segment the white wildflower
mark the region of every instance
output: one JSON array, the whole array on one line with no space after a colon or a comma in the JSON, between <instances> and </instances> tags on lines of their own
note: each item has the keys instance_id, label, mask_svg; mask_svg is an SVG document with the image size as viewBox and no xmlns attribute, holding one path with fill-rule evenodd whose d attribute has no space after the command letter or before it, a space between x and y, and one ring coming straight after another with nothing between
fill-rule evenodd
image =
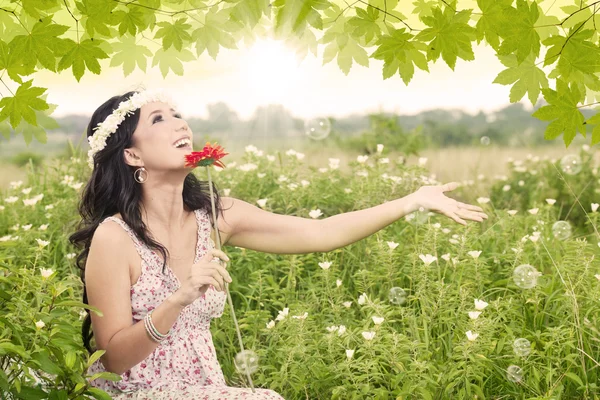
<instances>
[{"instance_id":1,"label":"white wildflower","mask_svg":"<svg viewBox=\"0 0 600 400\"><path fill-rule=\"evenodd\" d=\"M466 332L467 337L469 341L473 341L480 335L477 333L475 333L469 330L469 331Z\"/></svg>"},{"instance_id":2,"label":"white wildflower","mask_svg":"<svg viewBox=\"0 0 600 400\"><path fill-rule=\"evenodd\" d=\"M535 208L528 210L529 213L533 215L536 215L538 213L539 209L540 208Z\"/></svg>"},{"instance_id":3,"label":"white wildflower","mask_svg":"<svg viewBox=\"0 0 600 400\"><path fill-rule=\"evenodd\" d=\"M600 204L598 203L591 203L591 210L592 212L596 212L597 211Z\"/></svg>"},{"instance_id":4,"label":"white wildflower","mask_svg":"<svg viewBox=\"0 0 600 400\"><path fill-rule=\"evenodd\" d=\"M380 325L384 320L384 318L382 317L373 316L372 319L375 325Z\"/></svg>"},{"instance_id":5,"label":"white wildflower","mask_svg":"<svg viewBox=\"0 0 600 400\"><path fill-rule=\"evenodd\" d=\"M347 302L343 302L344 307L349 308L351 307L352 301L345 301Z\"/></svg>"},{"instance_id":6,"label":"white wildflower","mask_svg":"<svg viewBox=\"0 0 600 400\"><path fill-rule=\"evenodd\" d=\"M482 252L483 251L469 251L468 254L469 255L474 259L478 259L478 258Z\"/></svg>"},{"instance_id":7,"label":"white wildflower","mask_svg":"<svg viewBox=\"0 0 600 400\"><path fill-rule=\"evenodd\" d=\"M42 321L40 320L36 322L35 325L37 329L42 329L45 325L46 324Z\"/></svg>"},{"instance_id":8,"label":"white wildflower","mask_svg":"<svg viewBox=\"0 0 600 400\"><path fill-rule=\"evenodd\" d=\"M318 265L324 270L328 270L332 264L332 262L319 262Z\"/></svg>"},{"instance_id":9,"label":"white wildflower","mask_svg":"<svg viewBox=\"0 0 600 400\"><path fill-rule=\"evenodd\" d=\"M275 322L276 321L272 320L270 321L266 324L266 328L269 329L273 328L275 326Z\"/></svg>"},{"instance_id":10,"label":"white wildflower","mask_svg":"<svg viewBox=\"0 0 600 400\"><path fill-rule=\"evenodd\" d=\"M517 210L508 210L507 213L512 216L513 216L519 211Z\"/></svg>"},{"instance_id":11,"label":"white wildflower","mask_svg":"<svg viewBox=\"0 0 600 400\"><path fill-rule=\"evenodd\" d=\"M343 335L346 331L346 327L344 325L340 325L338 329L338 333L337 331L338 336L339 336Z\"/></svg>"},{"instance_id":12,"label":"white wildflower","mask_svg":"<svg viewBox=\"0 0 600 400\"><path fill-rule=\"evenodd\" d=\"M372 331L367 331L369 332L363 332L361 333L364 339L369 341L373 339L375 335L376 332Z\"/></svg>"},{"instance_id":13,"label":"white wildflower","mask_svg":"<svg viewBox=\"0 0 600 400\"><path fill-rule=\"evenodd\" d=\"M268 199L266 198L262 199L259 199L256 201L258 205L262 208L264 208Z\"/></svg>"},{"instance_id":14,"label":"white wildflower","mask_svg":"<svg viewBox=\"0 0 600 400\"><path fill-rule=\"evenodd\" d=\"M505 192L509 191L511 188L511 186L509 185L504 185L502 190Z\"/></svg>"},{"instance_id":15,"label":"white wildflower","mask_svg":"<svg viewBox=\"0 0 600 400\"><path fill-rule=\"evenodd\" d=\"M40 268L41 276L45 279L49 277L54 273L53 269L46 269Z\"/></svg>"},{"instance_id":16,"label":"white wildflower","mask_svg":"<svg viewBox=\"0 0 600 400\"><path fill-rule=\"evenodd\" d=\"M377 144L377 153L381 154L383 150L384 146L383 144Z\"/></svg>"},{"instance_id":17,"label":"white wildflower","mask_svg":"<svg viewBox=\"0 0 600 400\"><path fill-rule=\"evenodd\" d=\"M292 316L292 318L303 320L307 318L308 314L306 311L304 314L295 316Z\"/></svg>"},{"instance_id":18,"label":"white wildflower","mask_svg":"<svg viewBox=\"0 0 600 400\"><path fill-rule=\"evenodd\" d=\"M353 350L347 349L346 352L347 359L350 360L352 358L355 351L356 350Z\"/></svg>"},{"instance_id":19,"label":"white wildflower","mask_svg":"<svg viewBox=\"0 0 600 400\"><path fill-rule=\"evenodd\" d=\"M393 250L400 244L392 241L388 241L386 242L388 246L391 249L389 250Z\"/></svg>"},{"instance_id":20,"label":"white wildflower","mask_svg":"<svg viewBox=\"0 0 600 400\"><path fill-rule=\"evenodd\" d=\"M473 319L477 319L481 313L481 311L470 311L469 313L468 311L469 318L475 320Z\"/></svg>"},{"instance_id":21,"label":"white wildflower","mask_svg":"<svg viewBox=\"0 0 600 400\"><path fill-rule=\"evenodd\" d=\"M278 316L277 315L276 320L280 321L284 319L289 313L289 308L285 307L282 311L279 311Z\"/></svg>"},{"instance_id":22,"label":"white wildflower","mask_svg":"<svg viewBox=\"0 0 600 400\"><path fill-rule=\"evenodd\" d=\"M36 238L36 240L38 244L41 248L45 247L51 242L47 241L46 241L39 239Z\"/></svg>"},{"instance_id":23,"label":"white wildflower","mask_svg":"<svg viewBox=\"0 0 600 400\"><path fill-rule=\"evenodd\" d=\"M23 224L22 229L26 231L30 229L32 226L32 224L26 224L28 225L24 225Z\"/></svg>"},{"instance_id":24,"label":"white wildflower","mask_svg":"<svg viewBox=\"0 0 600 400\"><path fill-rule=\"evenodd\" d=\"M450 253L445 253L447 254L444 254L440 257L446 261L450 261Z\"/></svg>"},{"instance_id":25,"label":"white wildflower","mask_svg":"<svg viewBox=\"0 0 600 400\"><path fill-rule=\"evenodd\" d=\"M490 199L485 197L478 197L477 200L477 202L481 204L485 204L489 203Z\"/></svg>"},{"instance_id":26,"label":"white wildflower","mask_svg":"<svg viewBox=\"0 0 600 400\"><path fill-rule=\"evenodd\" d=\"M312 210L309 212L309 216L314 219L316 219L323 215L320 209L315 209L317 210Z\"/></svg>"},{"instance_id":27,"label":"white wildflower","mask_svg":"<svg viewBox=\"0 0 600 400\"><path fill-rule=\"evenodd\" d=\"M342 280L338 279L336 281L336 287L340 287L342 284Z\"/></svg>"},{"instance_id":28,"label":"white wildflower","mask_svg":"<svg viewBox=\"0 0 600 400\"><path fill-rule=\"evenodd\" d=\"M422 254L418 257L426 264L424 265L428 266L432 263L437 260L437 257L429 254L424 255Z\"/></svg>"},{"instance_id":29,"label":"white wildflower","mask_svg":"<svg viewBox=\"0 0 600 400\"><path fill-rule=\"evenodd\" d=\"M332 326L326 327L326 330L331 333L336 331L338 330L338 326L334 326L336 325Z\"/></svg>"},{"instance_id":30,"label":"white wildflower","mask_svg":"<svg viewBox=\"0 0 600 400\"><path fill-rule=\"evenodd\" d=\"M361 155L357 156L357 161L362 164L364 164L368 159L369 158L368 155Z\"/></svg>"},{"instance_id":31,"label":"white wildflower","mask_svg":"<svg viewBox=\"0 0 600 400\"><path fill-rule=\"evenodd\" d=\"M358 304L361 305L365 304L365 303L367 299L367 297L366 293L363 293L363 294L359 296L358 300Z\"/></svg>"},{"instance_id":32,"label":"white wildflower","mask_svg":"<svg viewBox=\"0 0 600 400\"><path fill-rule=\"evenodd\" d=\"M11 196L9 197L8 197L4 199L5 203L15 203L19 198L15 196Z\"/></svg>"},{"instance_id":33,"label":"white wildflower","mask_svg":"<svg viewBox=\"0 0 600 400\"><path fill-rule=\"evenodd\" d=\"M488 303L482 300L478 299L474 299L474 303L476 310L480 311L484 309L488 306Z\"/></svg>"},{"instance_id":34,"label":"white wildflower","mask_svg":"<svg viewBox=\"0 0 600 400\"><path fill-rule=\"evenodd\" d=\"M428 159L429 158L424 157L420 157L418 160L418 162L419 166L423 166L427 163Z\"/></svg>"}]
</instances>

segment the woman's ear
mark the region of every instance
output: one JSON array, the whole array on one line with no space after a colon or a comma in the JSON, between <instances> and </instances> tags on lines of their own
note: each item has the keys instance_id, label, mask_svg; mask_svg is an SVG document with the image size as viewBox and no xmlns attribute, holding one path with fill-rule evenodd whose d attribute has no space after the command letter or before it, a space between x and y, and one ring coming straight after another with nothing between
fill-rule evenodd
<instances>
[{"instance_id":1,"label":"woman's ear","mask_svg":"<svg viewBox=\"0 0 600 400\"><path fill-rule=\"evenodd\" d=\"M142 158L138 156L137 152L138 151L133 148L128 148L124 150L124 159L126 164L132 166L143 166Z\"/></svg>"}]
</instances>

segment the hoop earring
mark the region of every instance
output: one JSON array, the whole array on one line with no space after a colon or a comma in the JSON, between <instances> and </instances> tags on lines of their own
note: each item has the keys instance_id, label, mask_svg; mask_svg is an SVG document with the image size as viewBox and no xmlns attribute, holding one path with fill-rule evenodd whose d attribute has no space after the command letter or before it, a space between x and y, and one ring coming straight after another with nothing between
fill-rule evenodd
<instances>
[{"instance_id":1,"label":"hoop earring","mask_svg":"<svg viewBox=\"0 0 600 400\"><path fill-rule=\"evenodd\" d=\"M135 170L133 175L136 182L141 183L139 184L146 182L148 177L148 173L145 168L146 167L141 167ZM141 174L144 174L144 177L142 178Z\"/></svg>"}]
</instances>

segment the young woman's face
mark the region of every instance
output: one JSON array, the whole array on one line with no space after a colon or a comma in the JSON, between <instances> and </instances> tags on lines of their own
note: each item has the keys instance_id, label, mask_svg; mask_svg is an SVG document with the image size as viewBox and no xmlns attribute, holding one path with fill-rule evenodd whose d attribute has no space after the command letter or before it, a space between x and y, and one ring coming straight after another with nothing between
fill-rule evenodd
<instances>
[{"instance_id":1,"label":"young woman's face","mask_svg":"<svg viewBox=\"0 0 600 400\"><path fill-rule=\"evenodd\" d=\"M135 153L142 161L137 163L144 166L148 170L164 170L181 169L185 163L184 156L192 152L193 134L186 122L177 111L172 109L168 104L160 102L145 103L141 108L139 122L133 134L133 149ZM190 140L182 147L180 141L183 138ZM130 161L134 160L129 156Z\"/></svg>"}]
</instances>

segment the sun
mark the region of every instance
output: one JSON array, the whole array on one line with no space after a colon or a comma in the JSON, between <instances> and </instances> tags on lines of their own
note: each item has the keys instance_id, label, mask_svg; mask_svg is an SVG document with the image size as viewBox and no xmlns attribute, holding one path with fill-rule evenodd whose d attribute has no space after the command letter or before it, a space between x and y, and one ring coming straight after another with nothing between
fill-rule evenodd
<instances>
[{"instance_id":1,"label":"sun","mask_svg":"<svg viewBox=\"0 0 600 400\"><path fill-rule=\"evenodd\" d=\"M305 80L306 74L301 62L297 58L295 53L282 42L271 39L259 39L245 52L240 69L245 72L244 75L247 80L248 86L252 91L253 99L259 103L265 104L274 103L285 103L287 99L294 96L294 92L299 89Z\"/></svg>"}]
</instances>

